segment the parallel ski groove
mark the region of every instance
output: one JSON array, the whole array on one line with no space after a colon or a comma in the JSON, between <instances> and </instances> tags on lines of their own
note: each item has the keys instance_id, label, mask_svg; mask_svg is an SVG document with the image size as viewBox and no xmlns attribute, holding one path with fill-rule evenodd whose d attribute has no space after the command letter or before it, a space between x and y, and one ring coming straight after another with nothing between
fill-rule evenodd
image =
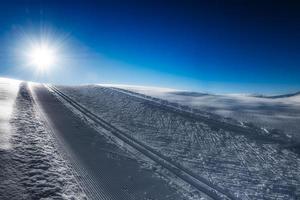
<instances>
[{"instance_id":1,"label":"parallel ski groove","mask_svg":"<svg viewBox=\"0 0 300 200\"><path fill-rule=\"evenodd\" d=\"M55 87L50 85L46 86L69 103L76 109L89 118L104 128L109 131L115 136L123 141L130 146L134 148L152 160L170 171L178 177L198 190L204 193L210 197L214 199L237 199L237 198L202 177L185 168L180 164L175 162L169 158L161 154L150 147L121 131L112 125L93 113L83 106L78 103Z\"/></svg>"},{"instance_id":2,"label":"parallel ski groove","mask_svg":"<svg viewBox=\"0 0 300 200\"><path fill-rule=\"evenodd\" d=\"M95 180L94 180L89 176L87 171L85 169L78 161L75 157L61 142L62 142L61 138L56 134L52 124L47 118L45 115L41 106L38 102L37 98L34 93L34 92L30 87L30 93L34 101L33 101L36 106L35 108L38 109L38 112L46 123L45 125L49 128L49 132L56 141L57 142L56 147L60 150L61 154L62 157L68 160L73 167L73 168L69 166L68 167L72 172L76 179L76 181L80 187L85 193L88 197L89 199L93 199L98 200L96 199L107 200L111 200L111 198L107 197L103 190L98 187L100 186L96 186ZM90 187L87 189L84 184L88 184ZM83 179L83 183L79 180Z\"/></svg>"}]
</instances>

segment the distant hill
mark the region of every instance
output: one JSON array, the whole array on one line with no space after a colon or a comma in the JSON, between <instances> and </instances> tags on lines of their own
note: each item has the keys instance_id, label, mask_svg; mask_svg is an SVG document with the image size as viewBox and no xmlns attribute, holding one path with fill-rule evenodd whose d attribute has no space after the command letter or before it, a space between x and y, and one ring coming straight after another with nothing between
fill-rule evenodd
<instances>
[{"instance_id":1,"label":"distant hill","mask_svg":"<svg viewBox=\"0 0 300 200\"><path fill-rule=\"evenodd\" d=\"M266 98L273 99L282 98L293 97L299 95L300 95L300 91L297 92L288 94L276 95L271 96L261 95L252 95L250 96L261 98Z\"/></svg>"}]
</instances>

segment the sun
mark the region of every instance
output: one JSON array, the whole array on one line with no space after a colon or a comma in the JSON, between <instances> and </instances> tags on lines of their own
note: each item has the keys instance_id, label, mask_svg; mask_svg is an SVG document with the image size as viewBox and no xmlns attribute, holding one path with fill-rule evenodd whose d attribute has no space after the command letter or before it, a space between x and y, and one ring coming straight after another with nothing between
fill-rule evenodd
<instances>
[{"instance_id":1,"label":"sun","mask_svg":"<svg viewBox=\"0 0 300 200\"><path fill-rule=\"evenodd\" d=\"M44 71L48 69L54 65L57 59L57 56L54 48L51 48L51 46L47 44L43 43L39 44L35 44L28 53L29 63L33 66L40 70L42 70Z\"/></svg>"}]
</instances>

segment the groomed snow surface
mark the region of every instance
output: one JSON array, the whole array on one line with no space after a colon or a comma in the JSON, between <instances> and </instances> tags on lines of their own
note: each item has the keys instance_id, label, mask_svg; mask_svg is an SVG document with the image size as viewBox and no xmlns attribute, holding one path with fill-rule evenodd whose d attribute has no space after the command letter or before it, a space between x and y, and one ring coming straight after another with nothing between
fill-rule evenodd
<instances>
[{"instance_id":1,"label":"groomed snow surface","mask_svg":"<svg viewBox=\"0 0 300 200\"><path fill-rule=\"evenodd\" d=\"M116 128L148 146L218 187L238 199L300 199L300 159L299 145L300 99L299 95L269 98L240 95L214 95L166 89L141 87L101 85L73 86L75 87L57 86L57 88ZM0 199L88 199L87 195L72 163L66 156L59 146L65 142L58 142L59 137L55 137L55 130L50 127L46 114L37 101L33 89L27 83L0 78ZM78 117L68 115L73 123L68 126L82 125L77 128L76 141L83 142L94 139L93 145L100 144L105 146L119 145L121 153L125 147L118 143L106 144L97 135L100 131L78 113L72 111ZM171 172L144 159L140 164L141 168L136 168L139 173L149 166L156 169L148 171L149 175L147 180L151 180L155 183L165 184L157 179L157 175L152 178L152 174L160 174L163 180L169 181L172 188L187 192L194 191L185 183L180 183ZM57 110L61 104L65 110L61 114L70 112L70 105L58 98L49 101L48 97L43 100L51 111L51 102L55 104ZM121 164L136 163L137 155L128 151L129 160ZM98 148L81 148L82 152L88 149L96 150L91 156L98 154ZM130 174L120 174L126 183ZM192 199L198 195L184 194L187 199ZM65 134L72 138L72 131ZM47 88L39 89L47 94ZM99 153L94 159L102 158ZM111 158L111 164L117 162ZM123 166L115 167L110 168L119 169ZM89 132L95 134L88 137ZM86 151L83 155L89 155ZM103 153L103 159L107 160ZM271 129L280 129L275 131Z\"/></svg>"},{"instance_id":2,"label":"groomed snow surface","mask_svg":"<svg viewBox=\"0 0 300 200\"><path fill-rule=\"evenodd\" d=\"M152 99L148 100L142 96L138 97L134 94L114 88L90 85L89 86L71 87L60 86L59 89L116 127L168 157L181 164L195 173L240 199L297 199L300 195L300 168L299 147L287 135L258 127L241 125L237 128L220 117L216 118L213 114L211 118L207 112L209 121L169 109L166 102L162 104L153 103ZM272 106L272 111L276 116L276 104L265 102L266 106ZM212 101L206 99L206 105L212 104L218 107L218 100ZM297 101L294 106L299 110ZM229 101L227 108L232 106ZM256 104L250 101L250 106ZM196 96L192 92L189 96ZM225 107L226 101L221 106ZM271 113L266 117L272 117ZM226 121L220 124L218 121Z\"/></svg>"},{"instance_id":3,"label":"groomed snow surface","mask_svg":"<svg viewBox=\"0 0 300 200\"><path fill-rule=\"evenodd\" d=\"M78 185L73 174L72 174L68 163L58 151L53 137L49 130L45 125L46 124L31 96L28 92L28 84L6 79L0 79L0 108L1 112L0 131L0 200L43 199L85 199L85 195Z\"/></svg>"}]
</instances>

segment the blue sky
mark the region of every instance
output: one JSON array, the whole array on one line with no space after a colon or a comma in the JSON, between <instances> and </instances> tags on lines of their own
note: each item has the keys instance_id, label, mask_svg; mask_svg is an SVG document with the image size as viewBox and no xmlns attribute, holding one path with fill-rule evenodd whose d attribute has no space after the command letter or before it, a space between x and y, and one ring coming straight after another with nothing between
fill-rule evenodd
<instances>
[{"instance_id":1,"label":"blue sky","mask_svg":"<svg viewBox=\"0 0 300 200\"><path fill-rule=\"evenodd\" d=\"M299 5L288 1L161 1L82 1L19 1L0 4L0 76L30 80L63 84L102 83L130 84L156 86L220 93L267 93L271 94L286 93L300 90L300 22ZM26 43L27 38L39 38L47 35L53 41L62 44L58 57L62 60L46 74L35 74L32 69L25 66L25 61L19 53L27 50Z\"/></svg>"}]
</instances>

